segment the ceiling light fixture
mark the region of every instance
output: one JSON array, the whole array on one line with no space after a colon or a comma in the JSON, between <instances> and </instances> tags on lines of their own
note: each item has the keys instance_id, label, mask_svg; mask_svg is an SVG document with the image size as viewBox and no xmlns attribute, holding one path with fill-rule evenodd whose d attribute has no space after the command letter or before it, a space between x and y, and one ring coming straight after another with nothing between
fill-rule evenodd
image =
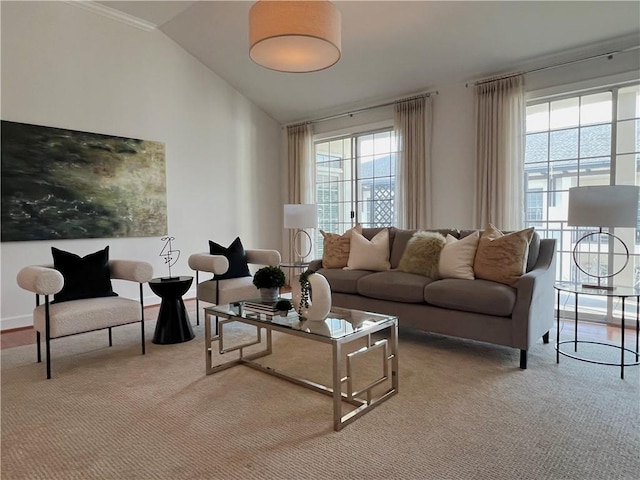
<instances>
[{"instance_id":1,"label":"ceiling light fixture","mask_svg":"<svg viewBox=\"0 0 640 480\"><path fill-rule=\"evenodd\" d=\"M277 71L294 73L313 72L328 68L337 63L341 55L341 13L330 1L320 0L295 1L291 0L260 0L252 6L249 14L250 44L250 56L253 61L266 68Z\"/></svg>"}]
</instances>

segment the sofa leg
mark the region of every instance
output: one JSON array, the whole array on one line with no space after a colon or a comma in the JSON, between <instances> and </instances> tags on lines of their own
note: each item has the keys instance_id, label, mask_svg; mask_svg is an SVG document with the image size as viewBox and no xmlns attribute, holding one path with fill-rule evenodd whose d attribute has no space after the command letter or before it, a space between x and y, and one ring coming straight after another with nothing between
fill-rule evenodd
<instances>
[{"instance_id":1,"label":"sofa leg","mask_svg":"<svg viewBox=\"0 0 640 480\"><path fill-rule=\"evenodd\" d=\"M50 308L49 297L47 294L45 297L45 335L46 363L46 367L47 379L51 379L51 365L50 342L51 338L50 331Z\"/></svg>"},{"instance_id":2,"label":"sofa leg","mask_svg":"<svg viewBox=\"0 0 640 480\"><path fill-rule=\"evenodd\" d=\"M549 343L549 332L546 332L542 337L544 345Z\"/></svg>"},{"instance_id":3,"label":"sofa leg","mask_svg":"<svg viewBox=\"0 0 640 480\"><path fill-rule=\"evenodd\" d=\"M526 369L527 367L527 351L525 350L520 350L520 369Z\"/></svg>"},{"instance_id":4,"label":"sofa leg","mask_svg":"<svg viewBox=\"0 0 640 480\"><path fill-rule=\"evenodd\" d=\"M41 363L41 341L40 332L38 331L36 331L36 335L37 353L37 363Z\"/></svg>"},{"instance_id":5,"label":"sofa leg","mask_svg":"<svg viewBox=\"0 0 640 480\"><path fill-rule=\"evenodd\" d=\"M109 345L109 347L112 347L112 329L110 326L108 329Z\"/></svg>"}]
</instances>

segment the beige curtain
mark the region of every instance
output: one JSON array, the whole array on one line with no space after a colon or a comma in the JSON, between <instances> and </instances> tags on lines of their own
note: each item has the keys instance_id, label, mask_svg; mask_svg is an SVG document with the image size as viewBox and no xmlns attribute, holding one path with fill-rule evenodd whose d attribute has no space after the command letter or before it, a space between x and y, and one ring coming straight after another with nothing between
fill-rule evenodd
<instances>
[{"instance_id":1,"label":"beige curtain","mask_svg":"<svg viewBox=\"0 0 640 480\"><path fill-rule=\"evenodd\" d=\"M416 229L432 227L431 183L431 139L432 117L432 102L430 97L422 96L397 102L395 108L394 124L398 150L397 180L398 188L395 199L397 220L399 228Z\"/></svg>"},{"instance_id":2,"label":"beige curtain","mask_svg":"<svg viewBox=\"0 0 640 480\"><path fill-rule=\"evenodd\" d=\"M524 193L523 189L525 108L524 87L524 77L519 75L503 79L484 83L476 86L476 158L477 162L476 199L476 227L483 228L490 222L500 229L515 230L524 227Z\"/></svg>"},{"instance_id":3,"label":"beige curtain","mask_svg":"<svg viewBox=\"0 0 640 480\"><path fill-rule=\"evenodd\" d=\"M288 204L308 204L315 203L315 171L313 157L313 132L312 125L307 123L287 127L287 138L288 152L287 156L288 166ZM293 239L295 234L295 230L288 230L289 235L285 236L283 252L288 252L287 260L292 261L296 260L293 250ZM297 245L301 252L306 250L306 245ZM314 258L314 251L312 251L310 257ZM307 232L312 236L312 232Z\"/></svg>"}]
</instances>

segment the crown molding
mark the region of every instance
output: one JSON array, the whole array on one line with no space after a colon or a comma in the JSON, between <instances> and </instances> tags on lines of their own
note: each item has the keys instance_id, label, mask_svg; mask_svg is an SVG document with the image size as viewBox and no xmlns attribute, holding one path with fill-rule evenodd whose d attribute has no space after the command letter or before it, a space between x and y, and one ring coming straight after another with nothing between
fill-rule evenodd
<instances>
[{"instance_id":1,"label":"crown molding","mask_svg":"<svg viewBox=\"0 0 640 480\"><path fill-rule=\"evenodd\" d=\"M92 12L134 27L146 31L151 31L156 29L158 26L153 23L125 13L121 11L104 5L91 0L87 1L83 0L65 0L66 3L85 9Z\"/></svg>"}]
</instances>

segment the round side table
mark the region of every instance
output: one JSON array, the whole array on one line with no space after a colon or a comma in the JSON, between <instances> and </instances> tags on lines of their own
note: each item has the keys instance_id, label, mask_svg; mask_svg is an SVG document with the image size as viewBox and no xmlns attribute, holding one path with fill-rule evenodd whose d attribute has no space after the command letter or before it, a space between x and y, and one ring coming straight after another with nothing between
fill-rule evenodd
<instances>
[{"instance_id":1,"label":"round side table","mask_svg":"<svg viewBox=\"0 0 640 480\"><path fill-rule=\"evenodd\" d=\"M193 277L189 276L182 276L174 278L168 279L155 278L148 282L152 291L162 299L156 326L152 342L155 344L174 344L189 341L195 337L190 322L182 297L189 289L193 281Z\"/></svg>"}]
</instances>

